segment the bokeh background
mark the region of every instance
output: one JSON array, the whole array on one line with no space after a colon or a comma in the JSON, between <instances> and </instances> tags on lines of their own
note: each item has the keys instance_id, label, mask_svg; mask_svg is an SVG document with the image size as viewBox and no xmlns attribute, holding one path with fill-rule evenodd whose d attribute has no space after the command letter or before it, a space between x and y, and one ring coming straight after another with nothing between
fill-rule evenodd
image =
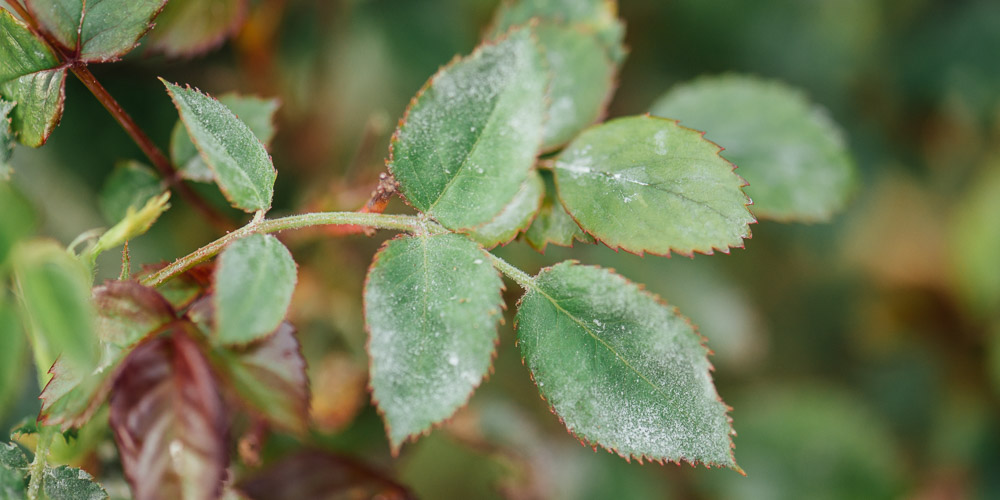
<instances>
[{"instance_id":1,"label":"bokeh background","mask_svg":"<svg viewBox=\"0 0 1000 500\"><path fill-rule=\"evenodd\" d=\"M679 307L709 340L719 393L733 409L737 459L748 475L685 465L639 465L580 445L541 402L515 347L510 317L503 327L495 372L454 420L392 458L364 386L367 367L361 300L362 277L380 241L391 235L334 237L315 230L282 235L300 264L300 282L291 312L309 361L316 429L309 441L387 471L422 498L664 498L673 499L1000 498L1000 267L995 256L1000 245L1000 2L992 0L621 0L630 53L608 116L643 113L658 96L680 82L705 74L746 73L782 80L802 89L840 124L859 169L861 184L847 209L825 224L758 223L745 249L711 256L643 258L597 246L551 247L542 255L517 241L497 252L530 273L569 257L614 268ZM410 97L439 66L473 49L489 23L497 0L256 0L236 38L205 56L180 61L136 52L120 63L91 67L96 76L164 149L177 116L157 76L219 94L229 91L281 98L278 133L271 151L278 171L274 215L315 210L356 209L363 204L383 169L389 138ZM117 161L144 157L80 82L68 79L65 116L45 148L14 151L15 184L35 203L41 233L68 243L86 229L108 225L98 211L97 194ZM172 260L215 238L218 234L179 198L151 232L131 243L133 262ZM0 416L5 429L38 410L32 367L23 366L23 390ZM96 454L65 453L67 460L97 468L114 450L100 425L81 437ZM262 450L265 461L298 447L300 440L275 434ZM100 263L100 279L118 276L118 257L110 251ZM214 187L204 186L204 195L225 206ZM521 292L509 282L507 301L512 305ZM115 471L98 471L113 487ZM396 200L389 211L410 210Z\"/></svg>"}]
</instances>

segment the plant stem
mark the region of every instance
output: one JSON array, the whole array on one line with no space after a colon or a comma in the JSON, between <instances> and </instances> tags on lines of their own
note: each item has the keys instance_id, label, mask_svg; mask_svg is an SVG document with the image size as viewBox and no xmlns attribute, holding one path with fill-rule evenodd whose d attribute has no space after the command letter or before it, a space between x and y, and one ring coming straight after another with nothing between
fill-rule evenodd
<instances>
[{"instance_id":1,"label":"plant stem","mask_svg":"<svg viewBox=\"0 0 1000 500\"><path fill-rule=\"evenodd\" d=\"M44 426L39 429L38 436L34 452L34 458L29 467L29 472L30 476L27 494L28 500L36 500L40 498L40 491L44 476L44 472L51 444L58 432L56 427L52 426Z\"/></svg>"},{"instance_id":2,"label":"plant stem","mask_svg":"<svg viewBox=\"0 0 1000 500\"><path fill-rule=\"evenodd\" d=\"M228 231L234 228L231 222L216 211L209 205L189 186L182 181L170 161L106 89L95 77L84 63L72 65L72 71L120 125L158 170L167 183L176 189L180 195L207 218L211 224L222 230Z\"/></svg>"},{"instance_id":3,"label":"plant stem","mask_svg":"<svg viewBox=\"0 0 1000 500\"><path fill-rule=\"evenodd\" d=\"M534 287L535 283L535 278L497 256L489 252L487 252L491 258L495 267L508 277L514 281L525 290L528 290Z\"/></svg>"},{"instance_id":4,"label":"plant stem","mask_svg":"<svg viewBox=\"0 0 1000 500\"><path fill-rule=\"evenodd\" d=\"M269 220L264 219L252 221L238 230L231 232L141 280L142 285L154 287L159 285L218 254L225 246L231 242L255 233L269 233L293 229L324 225L355 225L419 233L437 234L447 232L444 228L422 216L396 215L350 212L322 212L304 214Z\"/></svg>"}]
</instances>

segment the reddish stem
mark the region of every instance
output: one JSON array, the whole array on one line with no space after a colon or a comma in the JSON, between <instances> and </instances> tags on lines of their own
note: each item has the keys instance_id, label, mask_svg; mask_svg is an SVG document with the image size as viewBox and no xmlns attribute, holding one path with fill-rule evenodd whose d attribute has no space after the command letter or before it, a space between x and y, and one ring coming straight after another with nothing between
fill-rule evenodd
<instances>
[{"instance_id":1,"label":"reddish stem","mask_svg":"<svg viewBox=\"0 0 1000 500\"><path fill-rule=\"evenodd\" d=\"M218 212L201 198L191 187L184 183L170 161L165 155L135 122L131 117L100 83L89 70L85 61L78 60L75 55L67 54L59 42L41 28L32 14L17 0L5 0L35 33L39 35L62 60L114 118L159 171L169 186L173 188L214 226L221 231L229 231L236 228L232 222Z\"/></svg>"}]
</instances>

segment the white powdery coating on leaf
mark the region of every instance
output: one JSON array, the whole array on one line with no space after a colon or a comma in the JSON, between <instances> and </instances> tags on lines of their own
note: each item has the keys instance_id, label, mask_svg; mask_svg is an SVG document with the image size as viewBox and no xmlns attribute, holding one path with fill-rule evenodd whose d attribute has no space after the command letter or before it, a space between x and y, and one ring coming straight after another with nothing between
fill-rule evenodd
<instances>
[{"instance_id":1,"label":"white powdery coating on leaf","mask_svg":"<svg viewBox=\"0 0 1000 500\"><path fill-rule=\"evenodd\" d=\"M524 356L541 391L570 431L589 442L595 443L626 456L734 466L731 453L730 428L725 405L718 399L710 375L707 354L692 326L673 310L617 275L602 269L563 263L539 275L538 288L527 293L518 311L518 334Z\"/></svg>"}]
</instances>

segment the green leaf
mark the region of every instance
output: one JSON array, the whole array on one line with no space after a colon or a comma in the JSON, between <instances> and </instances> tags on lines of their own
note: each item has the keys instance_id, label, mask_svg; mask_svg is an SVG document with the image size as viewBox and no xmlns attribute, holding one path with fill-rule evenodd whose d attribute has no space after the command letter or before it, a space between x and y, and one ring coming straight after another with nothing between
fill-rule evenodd
<instances>
[{"instance_id":1,"label":"green leaf","mask_svg":"<svg viewBox=\"0 0 1000 500\"><path fill-rule=\"evenodd\" d=\"M216 0L208 2L201 0L171 0L157 18L156 27L148 36L149 50L162 53L172 57L190 57L202 54L220 45L228 37L236 33L246 16L247 0Z\"/></svg>"},{"instance_id":2,"label":"green leaf","mask_svg":"<svg viewBox=\"0 0 1000 500\"><path fill-rule=\"evenodd\" d=\"M749 200L741 189L746 183L733 172L733 165L718 156L719 147L703 139L699 132L679 126L676 122L648 116L638 116L617 119L587 130L560 155L555 164L555 176L559 195L565 207L582 228L612 248L621 248L634 253L668 254L673 251L685 254L696 252L711 254L716 249L727 253L729 247L743 247L742 239L750 237L749 224L756 222L747 207Z\"/></svg>"},{"instance_id":3,"label":"green leaf","mask_svg":"<svg viewBox=\"0 0 1000 500\"><path fill-rule=\"evenodd\" d=\"M269 145L276 131L274 124L274 116L281 102L276 98L266 99L250 96L241 96L237 94L226 94L219 97L218 101L224 105L249 127L254 134L265 146ZM174 164L178 166L183 177L187 179L202 182L211 182L215 181L215 176L198 152L182 122L178 121L173 130L171 137L171 158Z\"/></svg>"},{"instance_id":4,"label":"green leaf","mask_svg":"<svg viewBox=\"0 0 1000 500\"><path fill-rule=\"evenodd\" d=\"M9 116L16 103L5 101L0 98L0 182L9 180L12 172L12 169L9 163L12 155L14 143L14 135L11 126L11 119Z\"/></svg>"},{"instance_id":5,"label":"green leaf","mask_svg":"<svg viewBox=\"0 0 1000 500\"><path fill-rule=\"evenodd\" d=\"M101 191L99 199L100 209L106 220L113 223L122 220L126 215L129 209L139 210L152 198L164 192L164 187L155 171L140 162L129 160L119 162L112 173L107 179Z\"/></svg>"},{"instance_id":6,"label":"green leaf","mask_svg":"<svg viewBox=\"0 0 1000 500\"><path fill-rule=\"evenodd\" d=\"M600 40L594 35L579 28L549 23L538 24L534 31L544 51L552 76L549 92L544 138L542 149L548 151L555 150L570 141L586 127L601 117L614 89L615 65L601 49Z\"/></svg>"},{"instance_id":7,"label":"green leaf","mask_svg":"<svg viewBox=\"0 0 1000 500\"><path fill-rule=\"evenodd\" d=\"M566 211L556 196L556 188L552 171L539 171L545 185L545 193L541 206L535 219L532 224L525 233L525 239L535 249L544 253L546 246L550 243L561 246L572 246L575 240L587 243L595 243L594 238L584 232Z\"/></svg>"},{"instance_id":8,"label":"green leaf","mask_svg":"<svg viewBox=\"0 0 1000 500\"><path fill-rule=\"evenodd\" d=\"M90 301L90 275L84 265L53 241L39 240L20 244L15 250L13 259L16 281L27 322L37 365L42 371L52 365L57 357L72 370L79 373L89 373L97 366L100 355L99 342L94 330L94 308Z\"/></svg>"},{"instance_id":9,"label":"green leaf","mask_svg":"<svg viewBox=\"0 0 1000 500\"><path fill-rule=\"evenodd\" d=\"M497 42L482 45L470 56L457 60L432 77L411 103L393 138L389 167L400 185L402 193L410 204L450 229L469 229L489 222L513 200L532 166L542 140L545 90L548 77L540 51L528 30L522 29Z\"/></svg>"},{"instance_id":10,"label":"green leaf","mask_svg":"<svg viewBox=\"0 0 1000 500\"><path fill-rule=\"evenodd\" d=\"M248 212L270 209L276 172L264 146L248 126L222 103L189 87L183 88L160 79L165 85L180 113L181 119L203 158L215 174L215 179L223 193L233 206Z\"/></svg>"},{"instance_id":11,"label":"green leaf","mask_svg":"<svg viewBox=\"0 0 1000 500\"><path fill-rule=\"evenodd\" d=\"M601 446L624 457L726 466L739 470L732 455L731 428L726 406L718 397L711 378L707 350L690 322L650 293L607 270L565 262L542 271L520 301L516 322L518 342L540 392L570 431L586 443Z\"/></svg>"},{"instance_id":12,"label":"green leaf","mask_svg":"<svg viewBox=\"0 0 1000 500\"><path fill-rule=\"evenodd\" d=\"M533 19L559 23L583 29L596 35L601 42L605 51L616 64L622 64L627 53L623 45L625 26L617 17L617 2L613 0L504 0L498 8L491 32L495 36L505 32L514 26L526 25Z\"/></svg>"},{"instance_id":13,"label":"green leaf","mask_svg":"<svg viewBox=\"0 0 1000 500\"><path fill-rule=\"evenodd\" d=\"M488 248L507 243L514 239L520 232L528 227L541 206L541 202L544 192L544 184L537 171L531 171L528 178L523 184L515 197L496 218L486 224L475 229L469 236L476 241Z\"/></svg>"},{"instance_id":14,"label":"green leaf","mask_svg":"<svg viewBox=\"0 0 1000 500\"><path fill-rule=\"evenodd\" d=\"M11 250L18 241L31 235L35 230L37 223L35 214L27 199L9 183L0 183L0 214L4 214L0 219L0 267L5 262Z\"/></svg>"},{"instance_id":15,"label":"green leaf","mask_svg":"<svg viewBox=\"0 0 1000 500\"><path fill-rule=\"evenodd\" d=\"M136 47L140 38L152 27L152 21L163 7L167 0L106 0L100 1L88 0L24 0L28 7L40 23L55 39L85 62L102 62L116 60Z\"/></svg>"},{"instance_id":16,"label":"green leaf","mask_svg":"<svg viewBox=\"0 0 1000 500\"><path fill-rule=\"evenodd\" d=\"M29 463L23 452L18 445L11 443L0 443L0 498L7 499L13 499L24 498L27 485L27 470Z\"/></svg>"},{"instance_id":17,"label":"green leaf","mask_svg":"<svg viewBox=\"0 0 1000 500\"><path fill-rule=\"evenodd\" d=\"M221 494L228 458L226 434L227 416L212 371L199 346L192 338L195 327L189 323L178 323L169 335L157 336L140 344L126 359L112 391L109 420L118 448L123 468L137 500L168 498L187 499L217 498Z\"/></svg>"},{"instance_id":18,"label":"green leaf","mask_svg":"<svg viewBox=\"0 0 1000 500\"><path fill-rule=\"evenodd\" d=\"M25 347L25 337L15 310L4 291L0 290L0 343L3 347L0 351L0 419L6 417L10 408L9 404L13 398L22 393L24 386L23 375L25 366L24 361L27 354Z\"/></svg>"},{"instance_id":19,"label":"green leaf","mask_svg":"<svg viewBox=\"0 0 1000 500\"><path fill-rule=\"evenodd\" d=\"M214 342L225 345L240 345L252 342L274 332L285 317L297 279L296 265L288 249L272 235L255 234L236 241L227 246L219 258L214 278L216 291L214 295L216 328Z\"/></svg>"},{"instance_id":20,"label":"green leaf","mask_svg":"<svg viewBox=\"0 0 1000 500\"><path fill-rule=\"evenodd\" d=\"M31 33L27 26L12 16L10 12L0 8L0 30L4 35L0 37L0 97L7 101L17 103L10 114L12 130L20 143L37 148L45 142L60 119L63 108L66 67L60 67L60 61L44 42Z\"/></svg>"},{"instance_id":21,"label":"green leaf","mask_svg":"<svg viewBox=\"0 0 1000 500\"><path fill-rule=\"evenodd\" d=\"M501 296L502 282L484 250L463 236L454 233L432 236L401 237L387 242L376 256L368 275L364 293L366 319L369 332L370 382L372 397L383 416L392 449L395 454L405 440L429 431L431 427L454 414L469 398L489 369L497 338L496 328L503 305Z\"/></svg>"},{"instance_id":22,"label":"green leaf","mask_svg":"<svg viewBox=\"0 0 1000 500\"><path fill-rule=\"evenodd\" d=\"M298 433L304 432L308 426L309 392L306 364L301 354L294 327L289 322L283 322L273 334L258 342L241 349L216 349L215 354L221 368L235 389L240 399L256 412L282 428Z\"/></svg>"},{"instance_id":23,"label":"green leaf","mask_svg":"<svg viewBox=\"0 0 1000 500\"><path fill-rule=\"evenodd\" d=\"M700 79L674 88L658 100L651 109L652 114L679 120L687 126L706 131L706 137L724 147L723 156L737 165L739 174L749 182L746 192L754 200L753 211L759 217L785 221L824 221L843 208L857 184L856 171L839 130L824 110L808 101L802 93L781 83L747 76L730 75Z\"/></svg>"},{"instance_id":24,"label":"green leaf","mask_svg":"<svg viewBox=\"0 0 1000 500\"><path fill-rule=\"evenodd\" d=\"M83 470L66 466L61 466L56 468L46 467L43 473L42 488L42 498L48 500L104 500L110 497L101 485L96 482L92 476Z\"/></svg>"},{"instance_id":25,"label":"green leaf","mask_svg":"<svg viewBox=\"0 0 1000 500\"><path fill-rule=\"evenodd\" d=\"M985 318L1000 319L1000 274L997 270L997 250L1000 246L1000 225L996 216L1000 213L1000 160L994 159L986 164L974 178L969 190L961 199L952 216L950 246L952 274L961 299L972 311Z\"/></svg>"}]
</instances>

